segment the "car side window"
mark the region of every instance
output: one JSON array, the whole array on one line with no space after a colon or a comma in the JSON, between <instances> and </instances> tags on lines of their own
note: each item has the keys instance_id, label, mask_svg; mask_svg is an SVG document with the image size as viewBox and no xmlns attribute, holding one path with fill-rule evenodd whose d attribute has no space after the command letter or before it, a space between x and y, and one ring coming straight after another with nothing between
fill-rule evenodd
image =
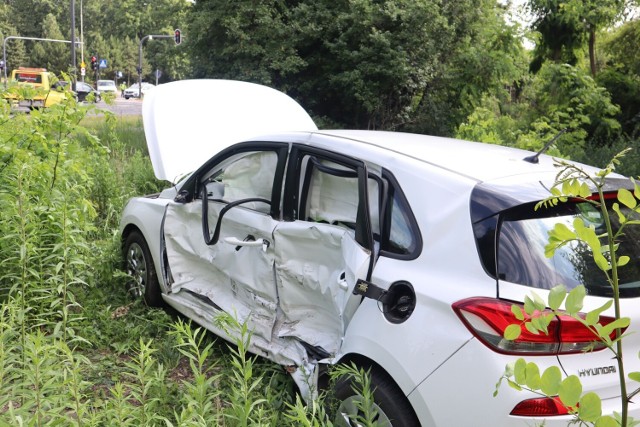
<instances>
[{"instance_id":1,"label":"car side window","mask_svg":"<svg viewBox=\"0 0 640 427\"><path fill-rule=\"evenodd\" d=\"M360 200L357 171L348 167L326 159L320 159L314 156L307 156L303 162L305 172L301 176L301 186L299 217L303 220L332 224L355 230L358 217L358 208ZM368 178L368 195L371 223L375 241L380 239L380 220L381 180L376 177Z\"/></svg>"},{"instance_id":2,"label":"car side window","mask_svg":"<svg viewBox=\"0 0 640 427\"><path fill-rule=\"evenodd\" d=\"M263 198L271 201L272 194L278 160L277 152L271 151L254 151L237 154L229 158L212 170L205 182L207 197L210 201L222 201L228 203L247 198ZM248 203L245 207L269 213L269 205L262 203Z\"/></svg>"},{"instance_id":3,"label":"car side window","mask_svg":"<svg viewBox=\"0 0 640 427\"><path fill-rule=\"evenodd\" d=\"M354 229L357 217L358 195L358 179L355 173L335 163L323 161L317 164L324 168L312 167L308 181L308 191L305 197L306 201L304 210L307 220L332 224L342 224Z\"/></svg>"},{"instance_id":4,"label":"car side window","mask_svg":"<svg viewBox=\"0 0 640 427\"><path fill-rule=\"evenodd\" d=\"M397 197L394 197L392 201L390 216L391 224L389 232L389 245L388 250L395 253L404 254L410 253L415 246L415 241L410 224L408 220L407 215Z\"/></svg>"},{"instance_id":5,"label":"car side window","mask_svg":"<svg viewBox=\"0 0 640 427\"><path fill-rule=\"evenodd\" d=\"M382 242L382 248L384 255L395 257L412 259L418 255L421 248L422 242L419 229L414 216L404 195L401 191L399 185L393 177L388 172L384 175L389 186L387 193L386 208L384 223L384 233L385 237Z\"/></svg>"}]
</instances>

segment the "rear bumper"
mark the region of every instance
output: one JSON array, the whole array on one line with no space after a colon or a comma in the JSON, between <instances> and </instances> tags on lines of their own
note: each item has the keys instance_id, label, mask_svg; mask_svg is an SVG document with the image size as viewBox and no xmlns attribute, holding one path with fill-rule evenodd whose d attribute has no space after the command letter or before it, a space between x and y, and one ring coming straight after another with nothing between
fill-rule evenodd
<instances>
[{"instance_id":1,"label":"rear bumper","mask_svg":"<svg viewBox=\"0 0 640 427\"><path fill-rule=\"evenodd\" d=\"M514 407L521 401L538 396L526 391L519 392L511 388L503 381L496 397L492 396L495 386L502 374L507 363L516 359L516 357L497 354L488 349L474 338L465 345L437 370L414 389L408 397L419 417L423 427L455 426L494 427L522 427L542 424L546 427L566 427L574 416L532 417L522 417L509 415ZM537 363L541 371L552 365L557 365L557 359L553 357L524 357L528 361ZM603 399L603 414L611 414L615 411L620 413L620 398ZM640 403L629 405L629 416L640 420Z\"/></svg>"}]
</instances>

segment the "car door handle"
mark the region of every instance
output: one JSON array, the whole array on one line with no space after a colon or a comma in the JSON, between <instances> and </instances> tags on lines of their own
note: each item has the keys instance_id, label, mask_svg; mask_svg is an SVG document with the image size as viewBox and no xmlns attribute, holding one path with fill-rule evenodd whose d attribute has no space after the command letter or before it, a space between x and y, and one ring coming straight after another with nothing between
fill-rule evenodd
<instances>
[{"instance_id":1,"label":"car door handle","mask_svg":"<svg viewBox=\"0 0 640 427\"><path fill-rule=\"evenodd\" d=\"M269 240L264 239L252 240L241 240L235 237L228 237L224 238L225 242L236 246L237 247L247 246L250 247L262 247L263 251L265 251L269 248L270 244Z\"/></svg>"}]
</instances>

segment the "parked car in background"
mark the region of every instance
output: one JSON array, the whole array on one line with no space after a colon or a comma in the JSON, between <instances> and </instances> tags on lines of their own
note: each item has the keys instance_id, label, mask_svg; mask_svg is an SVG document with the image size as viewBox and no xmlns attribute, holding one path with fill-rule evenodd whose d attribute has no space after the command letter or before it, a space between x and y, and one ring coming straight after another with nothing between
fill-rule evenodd
<instances>
[{"instance_id":1,"label":"parked car in background","mask_svg":"<svg viewBox=\"0 0 640 427\"><path fill-rule=\"evenodd\" d=\"M101 96L100 92L93 88L89 83L77 81L76 84L75 97L78 102L86 102L90 101L95 103L101 101ZM54 84L54 88L58 90L69 90L70 82L61 80Z\"/></svg>"},{"instance_id":2,"label":"parked car in background","mask_svg":"<svg viewBox=\"0 0 640 427\"><path fill-rule=\"evenodd\" d=\"M85 101L98 102L102 99L101 91L94 89L90 84L83 82L76 82L76 98L78 102L87 102Z\"/></svg>"},{"instance_id":3,"label":"parked car in background","mask_svg":"<svg viewBox=\"0 0 640 427\"><path fill-rule=\"evenodd\" d=\"M286 367L306 399L325 381L330 365L353 364L370 372L377 425L390 427L441 426L505 427L538 425L565 427L573 418L555 400L504 386L496 399L493 391L507 364L525 356L542 370L559 364L564 376L579 375L585 392L595 392L603 398L603 413L619 411L618 376L610 354L580 322L563 318L554 322L548 337L526 332L515 342L502 338L507 325L521 323L510 307L523 303L533 289L546 302L551 288L562 282L570 289L581 283L587 287L585 307L599 307L611 294L609 283L582 244L567 244L550 259L544 255L549 230L557 224L583 223L600 233L604 223L600 211L580 199L534 209L537 202L547 197L558 172L551 157L507 147L405 133L355 130L319 130L301 106L281 92L251 83L221 80L187 80L160 85L145 96L142 108L146 139L156 178L175 183L160 193L131 199L122 213L120 230L130 292L151 305L167 304L227 340L238 341L237 331L216 321L218 314L233 316L252 331L249 350ZM621 305L631 324L625 332L625 364L629 372L639 371L640 264L630 261L621 277ZM345 378L332 385L337 402L334 426L354 426L364 403ZM619 242L620 252L640 260L640 230L629 226ZM605 204L620 186L633 186L623 176L610 174ZM640 420L640 402L630 402L629 415ZM602 325L612 321L615 308L608 308L599 319ZM616 233L620 216L610 213ZM595 175L599 170L582 164L584 170Z\"/></svg>"},{"instance_id":4,"label":"parked car in background","mask_svg":"<svg viewBox=\"0 0 640 427\"><path fill-rule=\"evenodd\" d=\"M96 85L97 89L101 94L110 93L117 94L118 90L114 81L112 80L98 80Z\"/></svg>"},{"instance_id":5,"label":"parked car in background","mask_svg":"<svg viewBox=\"0 0 640 427\"><path fill-rule=\"evenodd\" d=\"M140 87L138 83L134 83L128 88L124 91L123 95L125 99L134 98L139 98L140 96L139 91ZM146 82L142 82L141 86L142 90L142 95L145 95L147 92L155 87L155 85Z\"/></svg>"}]
</instances>

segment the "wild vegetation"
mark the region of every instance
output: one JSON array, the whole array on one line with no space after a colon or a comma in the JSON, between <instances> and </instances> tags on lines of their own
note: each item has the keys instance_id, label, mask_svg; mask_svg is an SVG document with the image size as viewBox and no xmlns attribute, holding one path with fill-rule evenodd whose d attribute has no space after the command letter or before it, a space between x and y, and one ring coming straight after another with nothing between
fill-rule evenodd
<instances>
[{"instance_id":1,"label":"wild vegetation","mask_svg":"<svg viewBox=\"0 0 640 427\"><path fill-rule=\"evenodd\" d=\"M228 327L241 330L241 338L234 347L215 340L210 334L166 310L152 310L128 297L124 284L127 278L119 269L121 261L117 224L124 201L132 195L156 191L162 184L154 180L145 150L140 118L115 120L111 115L96 116L94 107L80 106L71 100L46 110L10 116L7 108L0 112L0 196L4 207L0 215L0 257L2 264L0 280L0 425L169 426L328 425L324 404L320 400L306 407L296 395L290 376L279 367L246 352L251 332L230 318L217 319ZM352 375L365 375L353 369Z\"/></svg>"},{"instance_id":2,"label":"wild vegetation","mask_svg":"<svg viewBox=\"0 0 640 427\"><path fill-rule=\"evenodd\" d=\"M76 0L77 26L82 22L84 61L94 54L109 61L101 76L111 78L120 70L129 83L136 78L140 38L150 34L171 34L174 28L182 28L183 43L176 47L171 40L148 41L143 48L142 78L152 81L155 70L162 70L161 83L186 78L229 78L266 84L287 92L309 110L320 126L399 130L450 136L537 150L559 134L549 153L601 166L625 147L633 148L617 171L630 175L640 175L640 21L631 12L637 0L528 0L525 5L533 20L528 29L509 20L509 8L493 0L443 2L434 0L271 1L183 0ZM123 293L125 277L118 269L120 258L116 222L128 196L154 192L163 185L154 179L145 154L140 121L93 116L92 110L70 102L28 115L11 115L5 104L0 112L0 263L0 425L247 425L326 425L326 406L320 401L302 405L287 375L279 368L245 353L249 330L232 349L167 311L146 309ZM65 39L70 37L69 0L6 0L0 3L0 35ZM67 45L14 40L7 44L7 67L37 66L73 76ZM366 374L350 371L360 382L366 397ZM526 50L522 36L534 42L535 49ZM232 327L243 329L231 319L220 319Z\"/></svg>"}]
</instances>

